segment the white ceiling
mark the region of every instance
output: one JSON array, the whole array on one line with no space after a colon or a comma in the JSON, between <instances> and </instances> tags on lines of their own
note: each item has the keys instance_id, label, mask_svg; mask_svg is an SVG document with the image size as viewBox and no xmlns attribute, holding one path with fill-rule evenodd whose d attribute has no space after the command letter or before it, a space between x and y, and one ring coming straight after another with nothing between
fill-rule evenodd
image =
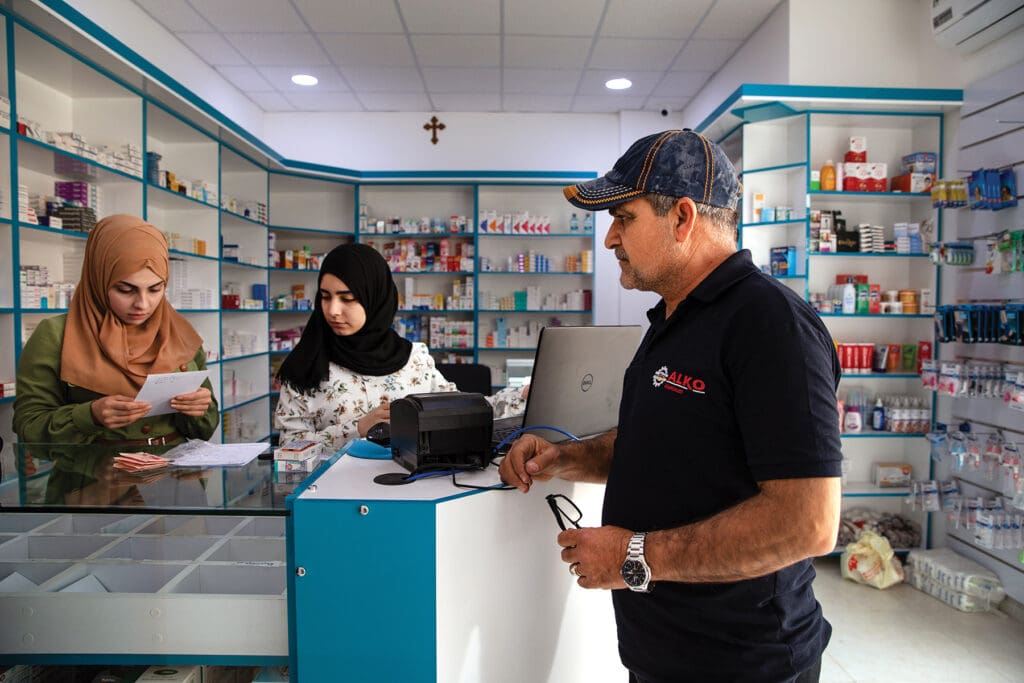
<instances>
[{"instance_id":1,"label":"white ceiling","mask_svg":"<svg viewBox=\"0 0 1024 683\"><path fill-rule=\"evenodd\" d=\"M309 111L617 112L623 110L681 111L702 86L736 51L782 0L133 0L144 10L266 112ZM630 90L613 92L603 86L612 77L626 77L634 81ZM291 84L293 73L308 73L320 79L312 88Z\"/></svg>"}]
</instances>

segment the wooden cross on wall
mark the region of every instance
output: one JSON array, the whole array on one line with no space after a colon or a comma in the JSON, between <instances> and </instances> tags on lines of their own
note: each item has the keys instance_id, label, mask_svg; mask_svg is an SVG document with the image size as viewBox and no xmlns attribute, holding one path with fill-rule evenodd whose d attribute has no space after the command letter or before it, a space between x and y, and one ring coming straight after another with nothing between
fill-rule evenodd
<instances>
[{"instance_id":1,"label":"wooden cross on wall","mask_svg":"<svg viewBox=\"0 0 1024 683\"><path fill-rule=\"evenodd\" d=\"M431 140L432 144L436 145L439 139L437 134L439 130L443 130L446 128L445 124L440 122L436 116L432 116L429 123L423 125L424 130L431 131L432 135Z\"/></svg>"}]
</instances>

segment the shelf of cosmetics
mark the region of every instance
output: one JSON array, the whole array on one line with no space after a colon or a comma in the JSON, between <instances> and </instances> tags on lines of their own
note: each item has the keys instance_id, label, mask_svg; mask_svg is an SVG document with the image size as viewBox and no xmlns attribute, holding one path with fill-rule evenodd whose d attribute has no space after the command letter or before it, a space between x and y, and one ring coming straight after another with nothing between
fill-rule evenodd
<instances>
[{"instance_id":1,"label":"shelf of cosmetics","mask_svg":"<svg viewBox=\"0 0 1024 683\"><path fill-rule=\"evenodd\" d=\"M1001 400L1008 408L1024 411L1024 365L1009 363L994 363L988 362L927 360L922 362L921 373L922 386L943 395L959 398Z\"/></svg>"},{"instance_id":2,"label":"shelf of cosmetics","mask_svg":"<svg viewBox=\"0 0 1024 683\"><path fill-rule=\"evenodd\" d=\"M936 312L933 290L929 288L915 289L893 289L883 290L880 284L868 282L868 274L836 274L834 284L830 285L826 292L810 292L809 301L814 309L823 314L870 315L929 315Z\"/></svg>"},{"instance_id":3,"label":"shelf of cosmetics","mask_svg":"<svg viewBox=\"0 0 1024 683\"><path fill-rule=\"evenodd\" d=\"M860 388L850 387L838 401L838 405L841 433L848 434L880 433L901 434L923 434L928 432L931 422L931 414L930 401L919 396L896 394L879 394L872 400L867 392Z\"/></svg>"},{"instance_id":4,"label":"shelf of cosmetics","mask_svg":"<svg viewBox=\"0 0 1024 683\"><path fill-rule=\"evenodd\" d=\"M1024 272L1024 230L1005 230L996 235L977 241L984 244L979 248L986 253L984 270L986 274L996 274ZM929 252L930 260L938 265L963 266L974 266L978 249L973 241L956 241L954 242L933 244Z\"/></svg>"},{"instance_id":5,"label":"shelf of cosmetics","mask_svg":"<svg viewBox=\"0 0 1024 683\"><path fill-rule=\"evenodd\" d=\"M811 191L882 192L927 192L934 178L937 166L937 155L933 152L916 152L901 156L900 173L890 179L888 174L889 168L886 162L868 162L867 141L866 136L850 136L848 150L844 151L843 161L837 164L828 158L818 171L811 171L809 181Z\"/></svg>"},{"instance_id":6,"label":"shelf of cosmetics","mask_svg":"<svg viewBox=\"0 0 1024 683\"><path fill-rule=\"evenodd\" d=\"M809 227L810 237L808 253L870 253L912 255L926 253L924 248L929 236L934 233L934 223L929 217L916 222L897 222L889 229L883 226L866 223L860 223L850 229L840 209L809 209Z\"/></svg>"},{"instance_id":7,"label":"shelf of cosmetics","mask_svg":"<svg viewBox=\"0 0 1024 683\"><path fill-rule=\"evenodd\" d=\"M968 208L972 210L988 210L997 211L1018 206L1016 172L1012 166L998 168L983 168L971 172L967 178L943 179L935 181L931 188L932 206L938 208Z\"/></svg>"},{"instance_id":8,"label":"shelf of cosmetics","mask_svg":"<svg viewBox=\"0 0 1024 683\"><path fill-rule=\"evenodd\" d=\"M594 232L594 218L592 212L583 212L582 217L574 212L565 220L565 228L554 227L550 216L532 214L528 211L515 210L506 212L490 209L484 209L479 212L479 220L475 228L481 234L533 235L550 234L589 234ZM472 219L464 215L452 215L448 217L404 217L386 216L382 218L368 217L369 207L365 204L360 204L359 229L361 234L427 235L452 234L471 234L475 231Z\"/></svg>"},{"instance_id":9,"label":"shelf of cosmetics","mask_svg":"<svg viewBox=\"0 0 1024 683\"><path fill-rule=\"evenodd\" d=\"M938 341L942 343L995 344L1018 346L1023 345L1021 324L1024 317L1024 302L1007 302L996 304L969 303L942 305L935 309L935 331Z\"/></svg>"},{"instance_id":10,"label":"shelf of cosmetics","mask_svg":"<svg viewBox=\"0 0 1024 683\"><path fill-rule=\"evenodd\" d=\"M958 480L947 481L925 480L912 482L907 502L912 511L945 513L948 530L964 532L977 546L995 550L1014 550L1024 548L1024 498L1017 503L1015 498L1008 496L966 496L961 493Z\"/></svg>"}]
</instances>

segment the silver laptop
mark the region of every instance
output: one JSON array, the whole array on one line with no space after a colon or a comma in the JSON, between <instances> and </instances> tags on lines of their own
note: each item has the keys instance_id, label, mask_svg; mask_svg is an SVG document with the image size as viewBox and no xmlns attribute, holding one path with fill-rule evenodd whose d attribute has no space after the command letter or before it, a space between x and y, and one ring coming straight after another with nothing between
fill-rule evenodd
<instances>
[{"instance_id":1,"label":"silver laptop","mask_svg":"<svg viewBox=\"0 0 1024 683\"><path fill-rule=\"evenodd\" d=\"M492 442L496 446L509 432L521 427L546 426L556 427L580 438L598 435L616 427L624 374L640 342L643 328L636 326L621 326L544 327L539 337L525 412L520 416L495 420ZM552 442L559 442L570 438L558 432L546 429L533 429L526 431ZM501 449L506 451L510 444L506 443Z\"/></svg>"}]
</instances>

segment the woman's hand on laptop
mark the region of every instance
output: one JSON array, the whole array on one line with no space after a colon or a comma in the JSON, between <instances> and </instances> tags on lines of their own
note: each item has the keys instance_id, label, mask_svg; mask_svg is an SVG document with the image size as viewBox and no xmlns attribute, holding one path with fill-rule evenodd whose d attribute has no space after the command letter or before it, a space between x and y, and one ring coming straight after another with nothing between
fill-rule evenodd
<instances>
[{"instance_id":1,"label":"woman's hand on laptop","mask_svg":"<svg viewBox=\"0 0 1024 683\"><path fill-rule=\"evenodd\" d=\"M547 481L558 475L560 470L559 459L560 450L558 446L532 434L525 434L515 441L498 468L502 481L509 485L514 486L524 493L528 492L534 481Z\"/></svg>"}]
</instances>

